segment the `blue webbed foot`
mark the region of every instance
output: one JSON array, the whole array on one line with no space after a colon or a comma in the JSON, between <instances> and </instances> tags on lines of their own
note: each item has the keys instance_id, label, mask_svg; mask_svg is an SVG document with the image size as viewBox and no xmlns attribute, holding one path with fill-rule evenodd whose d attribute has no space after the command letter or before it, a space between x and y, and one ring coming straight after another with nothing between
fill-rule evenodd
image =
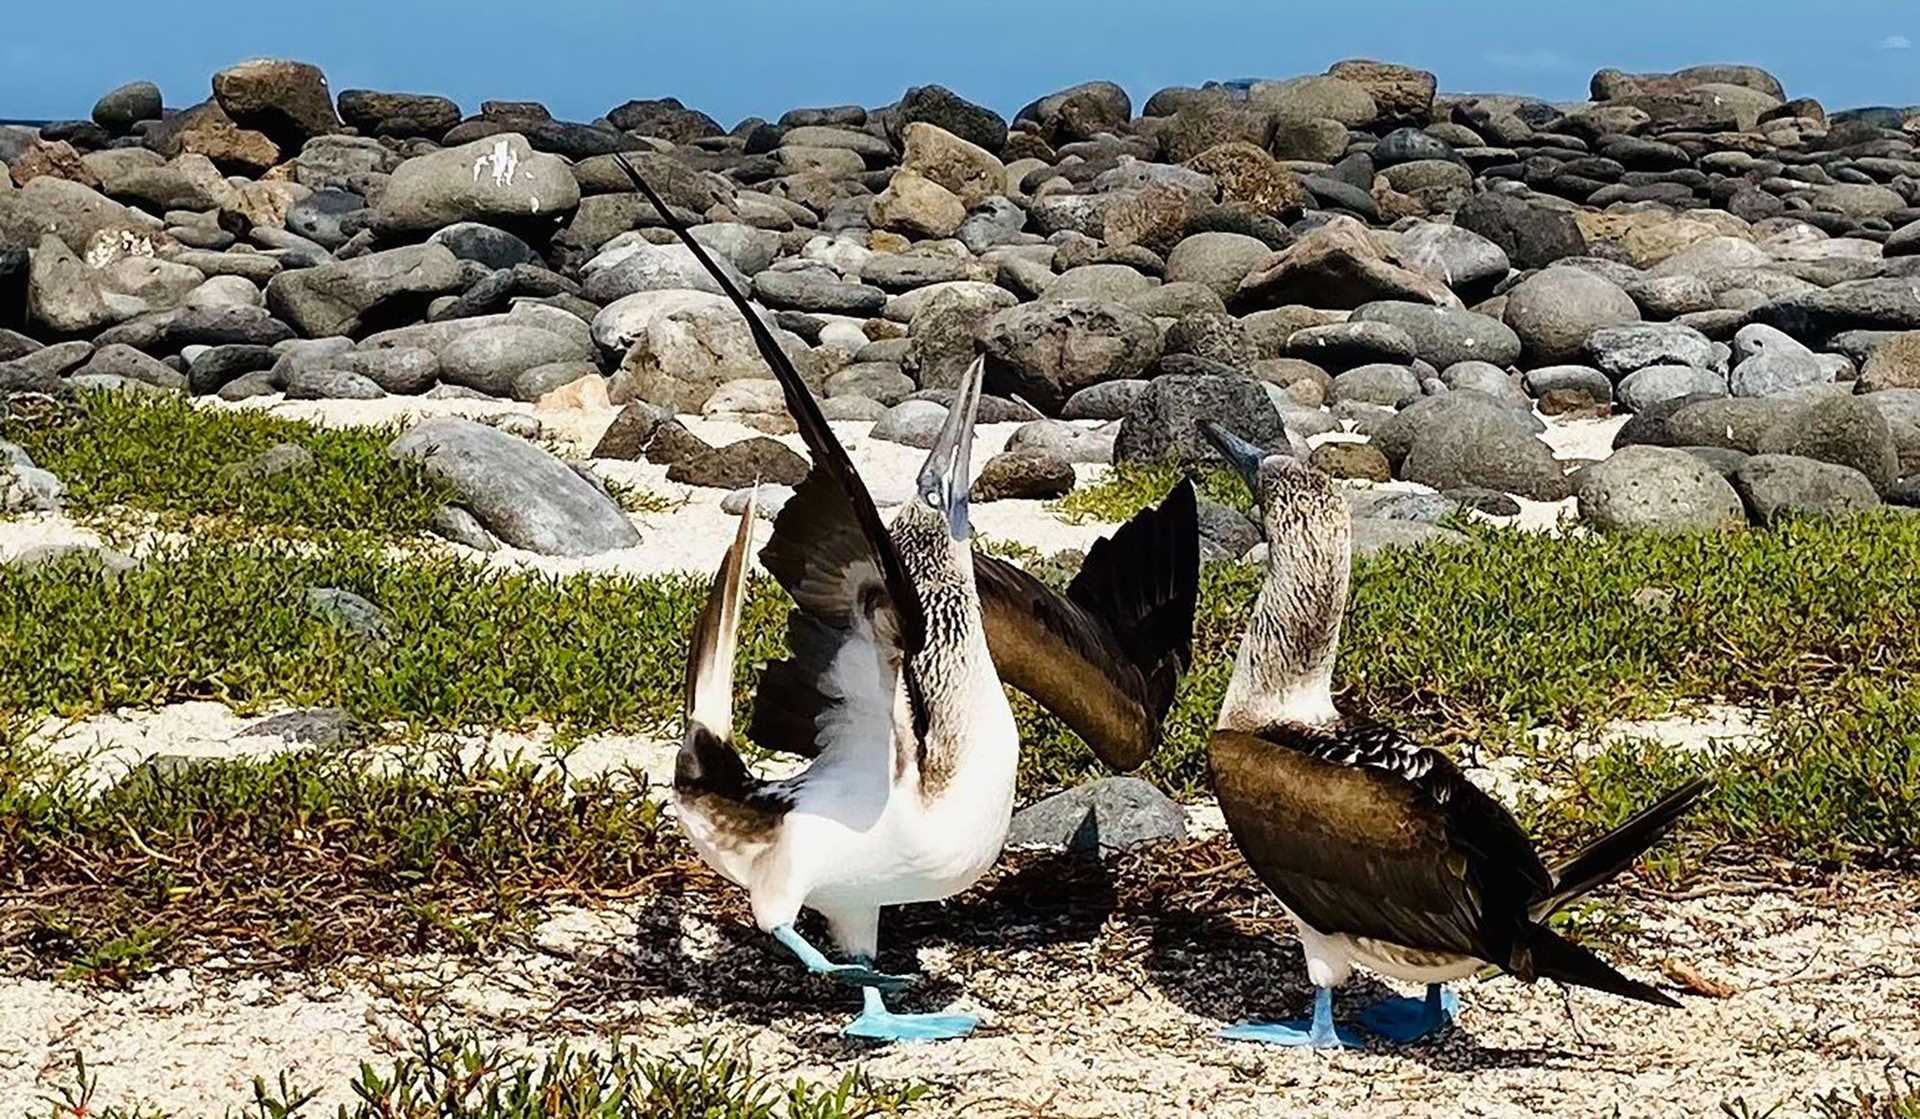
<instances>
[{"instance_id":1,"label":"blue webbed foot","mask_svg":"<svg viewBox=\"0 0 1920 1119\"><path fill-rule=\"evenodd\" d=\"M880 1041L928 1041L953 1039L968 1036L980 1022L976 1016L961 1014L896 1014L882 1008L877 1011L869 1009L845 1027L843 1033L848 1036Z\"/></svg>"},{"instance_id":2,"label":"blue webbed foot","mask_svg":"<svg viewBox=\"0 0 1920 1119\"><path fill-rule=\"evenodd\" d=\"M1404 998L1386 998L1368 1007L1356 1016L1359 1023L1373 1033L1396 1042L1411 1042L1440 1032L1450 1024L1458 1008L1458 999L1454 992L1448 991L1438 984L1429 984L1424 999Z\"/></svg>"},{"instance_id":3,"label":"blue webbed foot","mask_svg":"<svg viewBox=\"0 0 1920 1119\"><path fill-rule=\"evenodd\" d=\"M1297 1020L1268 1023L1244 1023L1223 1029L1220 1034L1223 1039L1247 1041L1275 1045L1320 1048L1359 1047L1365 1044L1361 1038L1335 1025L1332 1015L1332 994L1330 989L1322 988L1316 991L1314 1015L1311 1020Z\"/></svg>"},{"instance_id":4,"label":"blue webbed foot","mask_svg":"<svg viewBox=\"0 0 1920 1119\"><path fill-rule=\"evenodd\" d=\"M976 1016L960 1014L896 1014L887 1009L879 991L869 986L864 993L864 1009L862 1014L844 1028L843 1033L848 1036L881 1041L929 1041L955 1039L969 1035L980 1022Z\"/></svg>"},{"instance_id":5,"label":"blue webbed foot","mask_svg":"<svg viewBox=\"0 0 1920 1119\"><path fill-rule=\"evenodd\" d=\"M879 972L873 969L870 961L857 961L846 964L836 964L830 961L790 925L783 925L773 931L776 940L791 950L810 971L850 986L899 990L911 985L913 978Z\"/></svg>"}]
</instances>

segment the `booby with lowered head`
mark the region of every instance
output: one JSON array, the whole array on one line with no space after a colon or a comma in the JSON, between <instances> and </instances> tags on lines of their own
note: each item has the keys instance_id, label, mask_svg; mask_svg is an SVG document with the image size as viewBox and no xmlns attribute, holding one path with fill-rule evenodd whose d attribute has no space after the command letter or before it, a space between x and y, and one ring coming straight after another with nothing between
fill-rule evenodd
<instances>
[{"instance_id":1,"label":"booby with lowered head","mask_svg":"<svg viewBox=\"0 0 1920 1119\"><path fill-rule=\"evenodd\" d=\"M702 859L748 891L756 923L816 972L864 989L864 1011L845 1031L854 1036L895 1041L962 1037L977 1025L970 1015L893 1013L882 996L908 980L874 970L881 907L951 897L976 881L997 858L1009 826L1018 753L1017 730L995 665L998 646L1038 697L1066 692L1122 697L1123 707L1153 713L1151 730L1135 719L1081 711L1077 720L1104 755L1127 759L1153 743L1190 640L1198 558L1181 567L1195 523L1191 490L1122 528L1131 545L1096 549L1064 599L1020 571L973 555L968 509L973 425L985 374L982 361L970 365L919 476L916 493L888 527L811 394L759 315L624 158L619 163L735 304L779 383L814 464L777 517L760 561L795 601L788 619L789 659L768 664L756 694L751 735L759 744L815 758L802 773L779 781L754 777L732 743L732 671L753 529L752 509L743 518L692 638L686 689L686 730L675 771L676 813ZM821 912L850 962L834 963L794 927L803 906Z\"/></svg>"},{"instance_id":2,"label":"booby with lowered head","mask_svg":"<svg viewBox=\"0 0 1920 1119\"><path fill-rule=\"evenodd\" d=\"M1401 980L1428 984L1425 999L1385 999L1357 1016L1363 1027L1392 1040L1410 1041L1446 1026L1455 1002L1442 985L1493 965L1527 982L1544 977L1670 1008L1679 1004L1544 926L1555 910L1620 873L1673 826L1705 790L1705 781L1692 780L1559 865L1548 868L1508 810L1464 777L1444 754L1411 744L1390 728L1338 711L1332 697L1332 675L1348 593L1352 530L1347 505L1328 477L1287 455L1267 453L1210 423L1204 433L1253 490L1269 543L1265 580L1252 609L1210 745L1211 775L1224 816L1242 854L1297 925L1316 997L1310 1021L1243 1024L1224 1031L1227 1038L1289 1045L1334 1046L1358 1043L1332 1020L1332 990L1346 982L1354 963Z\"/></svg>"}]
</instances>

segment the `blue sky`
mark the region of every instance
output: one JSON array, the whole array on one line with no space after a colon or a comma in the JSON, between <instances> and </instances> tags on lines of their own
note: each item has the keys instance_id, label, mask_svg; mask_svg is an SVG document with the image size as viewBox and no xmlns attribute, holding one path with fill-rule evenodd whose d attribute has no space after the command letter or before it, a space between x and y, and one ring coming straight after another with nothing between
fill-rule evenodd
<instances>
[{"instance_id":1,"label":"blue sky","mask_svg":"<svg viewBox=\"0 0 1920 1119\"><path fill-rule=\"evenodd\" d=\"M564 118L588 120L630 97L674 95L728 124L751 113L772 117L789 107L840 103L885 104L913 83L938 82L1008 114L1041 93L1096 76L1121 82L1139 103L1156 88L1217 78L1317 73L1337 59L1366 55L1434 69L1444 90L1515 91L1562 99L1581 97L1595 68L1662 69L1703 61L1751 61L1771 68L1794 96L1817 96L1829 107L1920 103L1920 7L1907 0L1826 0L1812 9L1771 0L1567 3L1562 0L1336 0L1330 3L1095 0L972 0L964 4L906 0L643 2L636 0L331 0L291 4L210 0L156 6L145 0L12 0L0 49L0 119L86 116L97 95L121 81L147 77L160 83L169 105L184 106L205 98L211 72L235 61L261 55L300 58L323 66L335 90L362 87L446 94L471 112L487 97L540 99Z\"/></svg>"}]
</instances>

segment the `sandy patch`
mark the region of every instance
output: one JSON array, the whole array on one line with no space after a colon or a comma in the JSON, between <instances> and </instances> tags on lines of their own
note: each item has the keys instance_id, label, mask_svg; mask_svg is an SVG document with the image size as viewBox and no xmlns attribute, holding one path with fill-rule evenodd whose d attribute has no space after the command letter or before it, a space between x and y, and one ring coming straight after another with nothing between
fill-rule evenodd
<instances>
[{"instance_id":1,"label":"sandy patch","mask_svg":"<svg viewBox=\"0 0 1920 1119\"><path fill-rule=\"evenodd\" d=\"M351 726L337 710L277 708L258 715L241 715L221 703L197 700L148 709L124 709L79 720L47 720L29 737L32 743L76 764L75 776L92 788L118 781L134 768L157 757L191 760L259 760L299 748L340 746L342 730ZM482 730L396 746L384 745L366 750L371 759L402 763L424 751L456 750L464 761L500 764L512 759L563 770L579 780L630 770L662 789L670 786L677 740L654 735L597 734L559 746L550 730L536 729L520 731Z\"/></svg>"},{"instance_id":2,"label":"sandy patch","mask_svg":"<svg viewBox=\"0 0 1920 1119\"><path fill-rule=\"evenodd\" d=\"M103 547L103 541L97 532L80 524L64 513L47 512L22 514L7 518L0 518L0 563L10 562L24 553L33 552L43 548L62 549L74 548L91 550Z\"/></svg>"},{"instance_id":3,"label":"sandy patch","mask_svg":"<svg viewBox=\"0 0 1920 1119\"><path fill-rule=\"evenodd\" d=\"M1460 1027L1434 1045L1325 1054L1220 1042L1213 1033L1239 1017L1295 1013L1307 997L1297 951L1273 921L1165 928L1075 905L1065 917L1022 916L1003 881L890 924L892 960L926 976L903 1006L980 1013L986 1024L972 1039L936 1045L871 1048L837 1036L855 1006L852 994L803 977L736 913L715 918L658 905L557 912L521 946L482 959L400 958L314 975L237 975L216 966L173 971L117 994L34 980L0 980L0 1106L19 1111L66 1078L75 1051L100 1075L101 1099L202 1115L247 1100L251 1076L290 1068L295 1084L321 1090L318 1113L331 1113L362 1060L389 1061L421 1019L477 1033L516 1052L545 1048L563 1039L591 1051L615 1034L653 1054L686 1054L708 1037L740 1042L779 1078L833 1079L849 1068L936 1084L940 1097L925 1113L975 1116L1270 1115L1715 1115L1721 1103L1743 1097L1757 1115L1783 1100L1795 1116L1813 1094L1881 1089L1920 1052L1920 941L1906 916L1919 900L1910 882L1863 876L1816 889L1734 883L1671 899L1643 894L1624 900L1641 924L1624 956L1627 967L1650 977L1669 959L1731 989L1730 998L1685 997L1672 1012L1505 978L1463 984ZM1380 993L1363 980L1343 996L1356 1005Z\"/></svg>"}]
</instances>

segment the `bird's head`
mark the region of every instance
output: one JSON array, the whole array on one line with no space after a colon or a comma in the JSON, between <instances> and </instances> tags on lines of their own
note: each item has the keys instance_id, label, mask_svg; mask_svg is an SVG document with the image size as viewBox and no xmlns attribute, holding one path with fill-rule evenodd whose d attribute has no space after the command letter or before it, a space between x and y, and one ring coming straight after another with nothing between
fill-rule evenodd
<instances>
[{"instance_id":1,"label":"bird's head","mask_svg":"<svg viewBox=\"0 0 1920 1119\"><path fill-rule=\"evenodd\" d=\"M967 370L956 390L944 424L918 476L918 500L944 517L953 541L967 541L970 535L969 496L971 481L971 451L975 419L984 378L984 360L977 357Z\"/></svg>"}]
</instances>

